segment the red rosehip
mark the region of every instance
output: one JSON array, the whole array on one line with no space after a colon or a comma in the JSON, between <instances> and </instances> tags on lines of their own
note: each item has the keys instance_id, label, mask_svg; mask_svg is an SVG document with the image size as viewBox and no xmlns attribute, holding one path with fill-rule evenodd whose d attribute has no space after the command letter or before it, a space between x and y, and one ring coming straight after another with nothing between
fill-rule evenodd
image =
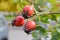
<instances>
[{"instance_id":1,"label":"red rosehip","mask_svg":"<svg viewBox=\"0 0 60 40\"><path fill-rule=\"evenodd\" d=\"M30 20L26 22L28 23L25 24L26 29L24 30L31 31L36 29L36 23L34 21Z\"/></svg>"},{"instance_id":2,"label":"red rosehip","mask_svg":"<svg viewBox=\"0 0 60 40\"><path fill-rule=\"evenodd\" d=\"M32 6L28 5L26 5L23 10L24 14L28 14L26 15L29 16L29 17L33 15L34 11L34 8Z\"/></svg>"},{"instance_id":3,"label":"red rosehip","mask_svg":"<svg viewBox=\"0 0 60 40\"><path fill-rule=\"evenodd\" d=\"M20 16L18 16L15 18L14 25L15 26L22 26L24 23L24 17Z\"/></svg>"}]
</instances>

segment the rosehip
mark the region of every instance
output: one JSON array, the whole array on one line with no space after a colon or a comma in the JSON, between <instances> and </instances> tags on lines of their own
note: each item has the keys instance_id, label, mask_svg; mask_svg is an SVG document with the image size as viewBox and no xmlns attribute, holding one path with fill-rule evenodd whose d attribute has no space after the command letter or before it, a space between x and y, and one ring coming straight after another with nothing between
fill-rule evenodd
<instances>
[{"instance_id":1,"label":"rosehip","mask_svg":"<svg viewBox=\"0 0 60 40\"><path fill-rule=\"evenodd\" d=\"M13 26L18 26L18 27L23 25L24 23L24 17L20 16L17 16L13 22L12 23Z\"/></svg>"},{"instance_id":2,"label":"rosehip","mask_svg":"<svg viewBox=\"0 0 60 40\"><path fill-rule=\"evenodd\" d=\"M34 12L34 8L32 6L28 5L26 5L23 10L23 15L26 19L27 16L27 18L33 15Z\"/></svg>"},{"instance_id":3,"label":"rosehip","mask_svg":"<svg viewBox=\"0 0 60 40\"><path fill-rule=\"evenodd\" d=\"M34 21L30 20L26 22L28 23L25 24L25 31L28 35L29 33L29 32L36 29L36 23Z\"/></svg>"}]
</instances>

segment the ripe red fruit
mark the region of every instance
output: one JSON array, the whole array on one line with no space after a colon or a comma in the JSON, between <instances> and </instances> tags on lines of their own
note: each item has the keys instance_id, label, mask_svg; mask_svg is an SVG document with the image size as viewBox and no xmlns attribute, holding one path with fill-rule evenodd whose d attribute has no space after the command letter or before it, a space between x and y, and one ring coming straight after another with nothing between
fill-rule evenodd
<instances>
[{"instance_id":1,"label":"ripe red fruit","mask_svg":"<svg viewBox=\"0 0 60 40\"><path fill-rule=\"evenodd\" d=\"M20 16L18 16L15 18L14 25L15 26L22 26L24 23L24 17Z\"/></svg>"},{"instance_id":2,"label":"ripe red fruit","mask_svg":"<svg viewBox=\"0 0 60 40\"><path fill-rule=\"evenodd\" d=\"M28 5L26 5L23 10L24 14L28 14L26 15L29 16L29 17L33 15L34 11L34 8L32 6Z\"/></svg>"},{"instance_id":3,"label":"ripe red fruit","mask_svg":"<svg viewBox=\"0 0 60 40\"><path fill-rule=\"evenodd\" d=\"M30 20L26 23L25 27L27 28L24 30L28 31L31 31L36 29L36 23L34 21Z\"/></svg>"}]
</instances>

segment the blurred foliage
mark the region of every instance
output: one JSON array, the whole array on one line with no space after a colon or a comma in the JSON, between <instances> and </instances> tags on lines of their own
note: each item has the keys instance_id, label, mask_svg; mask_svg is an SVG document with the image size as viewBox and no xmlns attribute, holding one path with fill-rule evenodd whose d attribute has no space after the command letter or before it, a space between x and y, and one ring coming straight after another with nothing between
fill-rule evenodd
<instances>
[{"instance_id":1,"label":"blurred foliage","mask_svg":"<svg viewBox=\"0 0 60 40\"><path fill-rule=\"evenodd\" d=\"M23 8L26 5L29 4L29 5L33 3L34 4L34 7L36 9L36 11L41 12L42 10L47 10L47 9L50 9L51 12L59 12L60 11L60 6L56 4L60 4L60 2L57 2L56 0L0 0L0 11L14 11L15 12L15 11L22 11ZM50 5L52 7L52 9L51 8L49 8L49 3L50 3L51 5ZM46 2L49 2L49 3ZM48 8L46 9L46 8ZM47 3L47 4L46 4ZM48 5L48 6L47 5Z\"/></svg>"},{"instance_id":2,"label":"blurred foliage","mask_svg":"<svg viewBox=\"0 0 60 40\"><path fill-rule=\"evenodd\" d=\"M13 0L0 0L1 1L0 4L0 11L16 11L16 9L17 3L14 3Z\"/></svg>"},{"instance_id":3,"label":"blurred foliage","mask_svg":"<svg viewBox=\"0 0 60 40\"><path fill-rule=\"evenodd\" d=\"M24 6L28 4L30 4L25 0L0 0L0 11L13 11L13 12L17 11L21 11Z\"/></svg>"}]
</instances>

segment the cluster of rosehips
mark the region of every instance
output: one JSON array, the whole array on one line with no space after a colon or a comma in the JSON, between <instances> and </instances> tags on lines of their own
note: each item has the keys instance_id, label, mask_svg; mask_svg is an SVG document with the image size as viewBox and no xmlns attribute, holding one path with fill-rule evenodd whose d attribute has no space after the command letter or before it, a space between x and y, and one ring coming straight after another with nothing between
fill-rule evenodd
<instances>
[{"instance_id":1,"label":"cluster of rosehips","mask_svg":"<svg viewBox=\"0 0 60 40\"><path fill-rule=\"evenodd\" d=\"M22 16L17 16L12 22L12 26L18 26L16 27L24 26L22 25L26 26L24 27L24 31L28 34L33 30L37 29L36 28L36 23L32 20L28 20L25 25L23 24L25 23L24 19L27 19L32 16L34 12L34 8L32 6L28 5L24 7L22 14Z\"/></svg>"}]
</instances>

